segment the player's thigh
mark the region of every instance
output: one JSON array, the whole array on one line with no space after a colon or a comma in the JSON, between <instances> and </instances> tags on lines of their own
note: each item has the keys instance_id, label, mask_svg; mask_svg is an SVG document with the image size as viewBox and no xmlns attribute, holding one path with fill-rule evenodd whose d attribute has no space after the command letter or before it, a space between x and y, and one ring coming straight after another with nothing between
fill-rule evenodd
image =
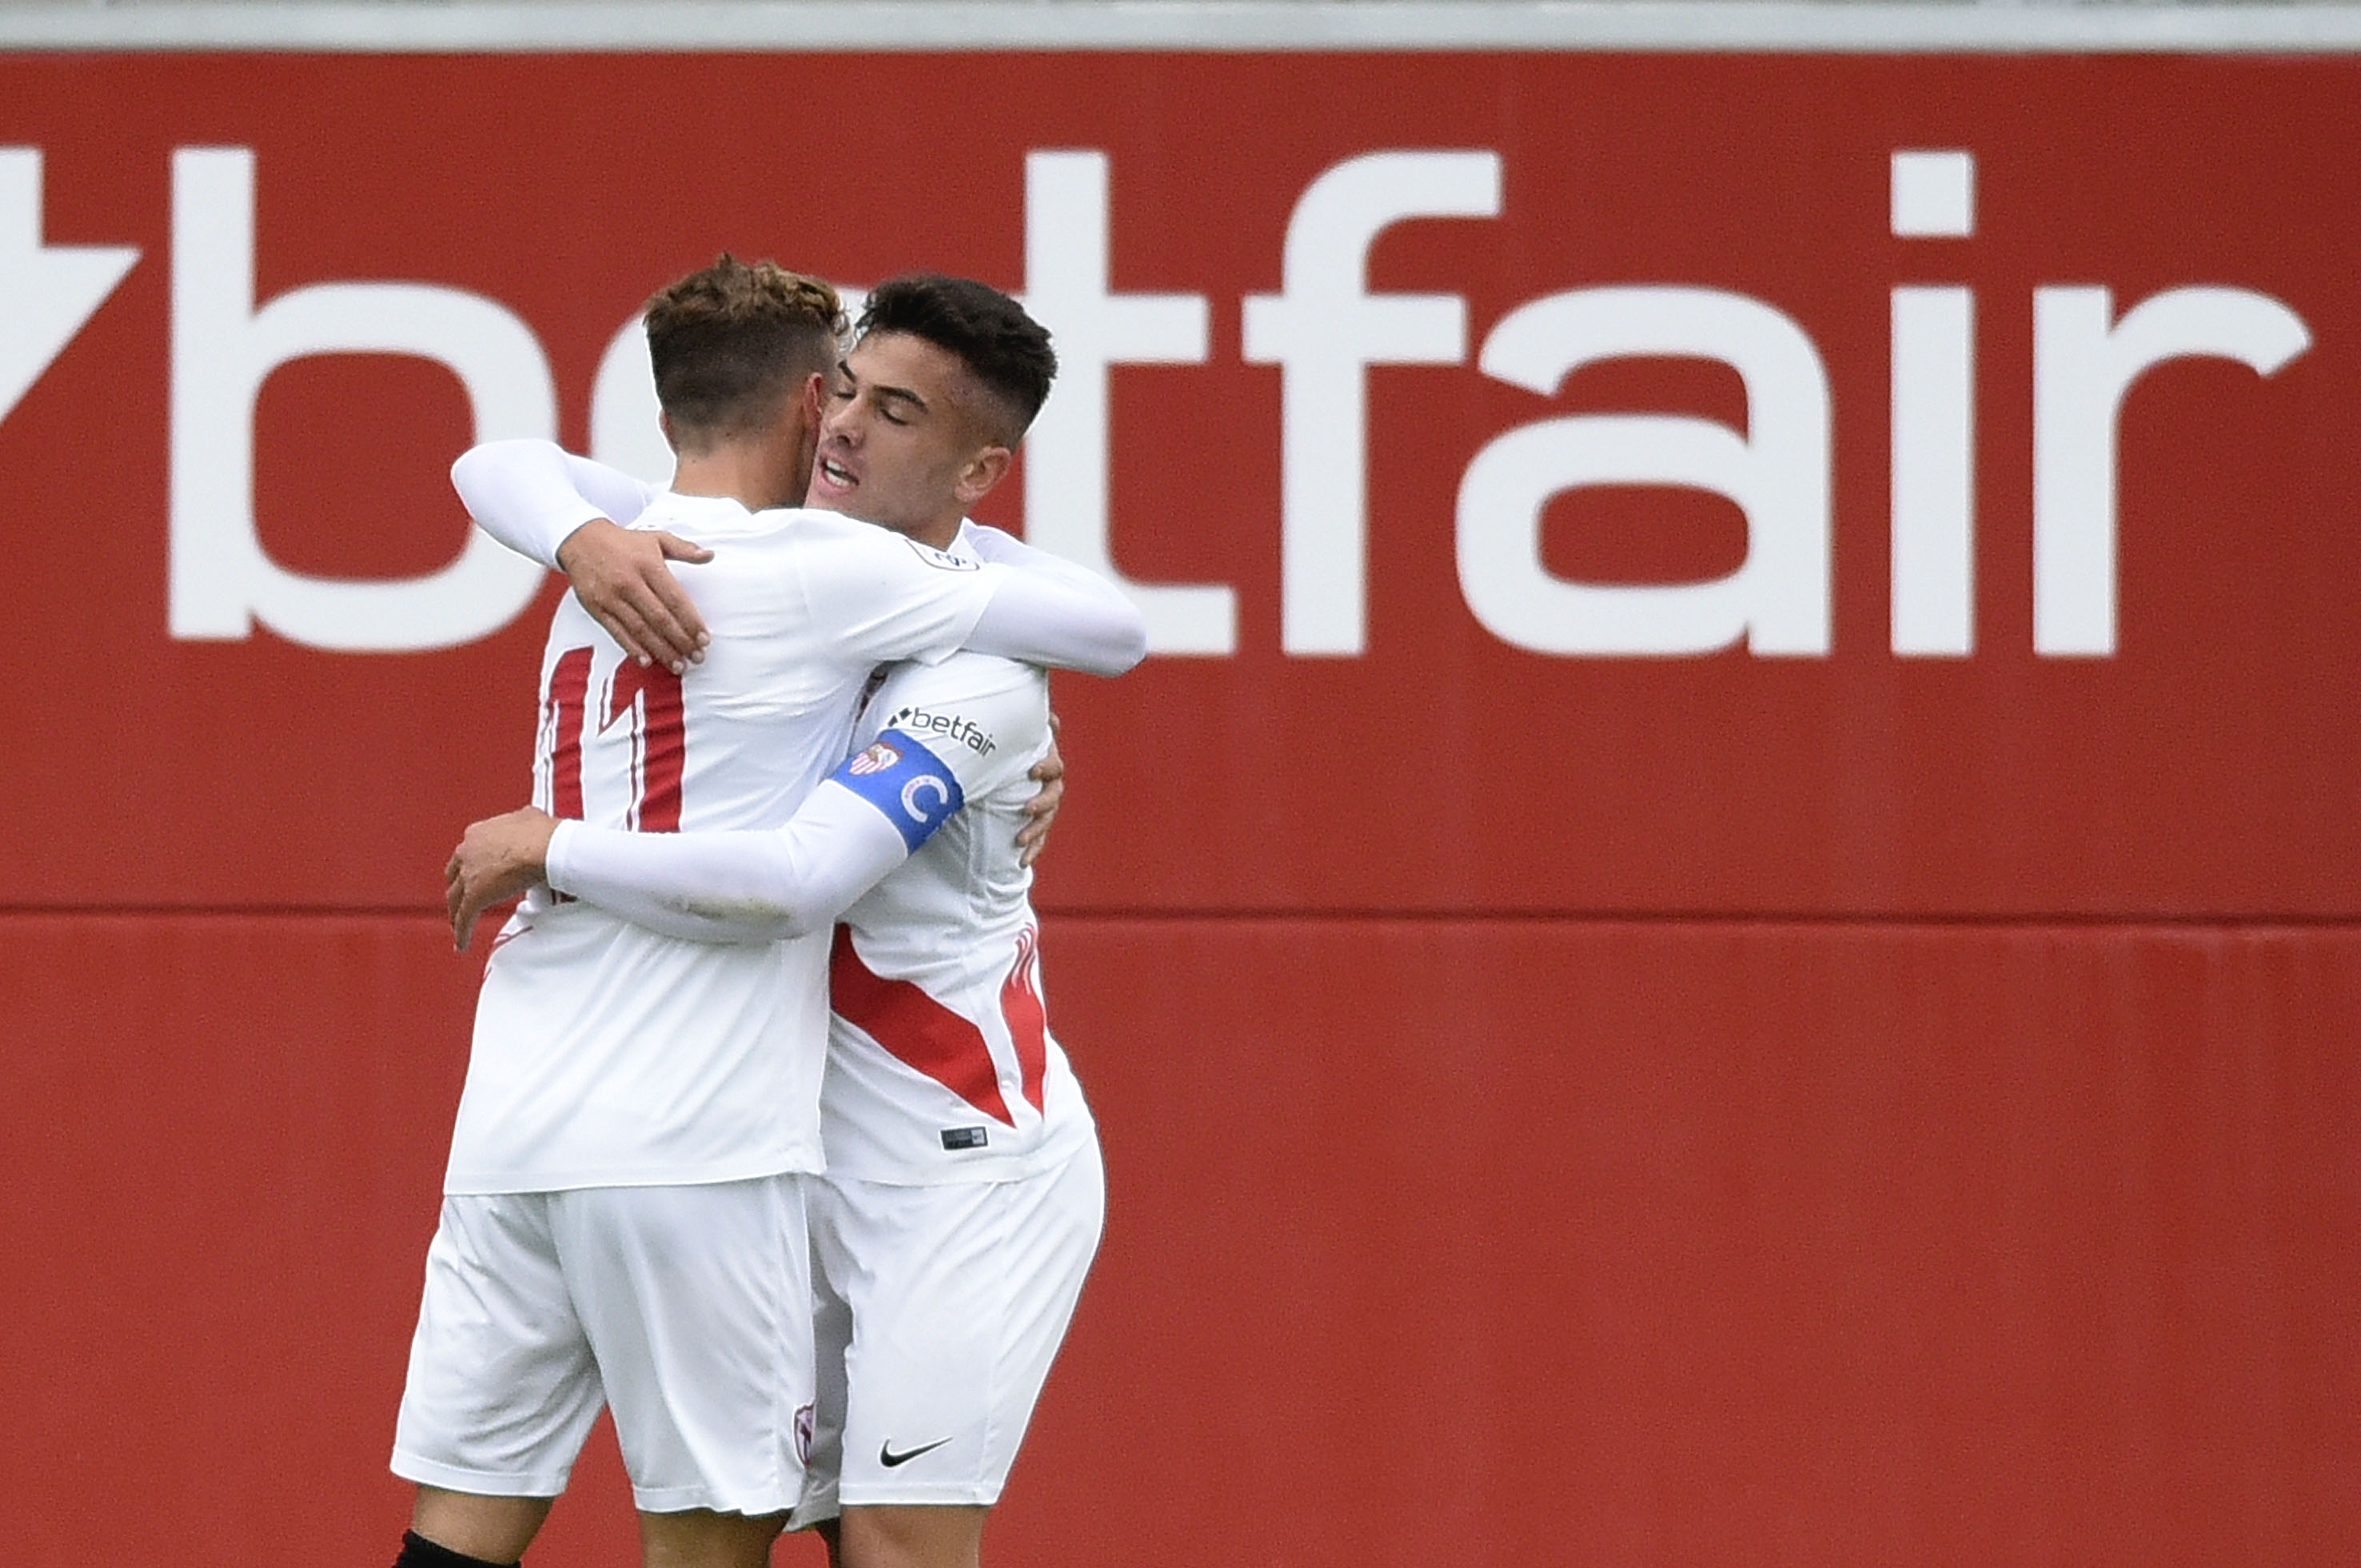
<instances>
[{"instance_id":1,"label":"player's thigh","mask_svg":"<svg viewBox=\"0 0 2361 1568\"><path fill-rule=\"evenodd\" d=\"M791 1508L800 1493L803 1471L796 1442L796 1416L811 1401L810 1299L802 1176L686 1186L594 1189L569 1194L555 1212L568 1277L598 1361L636 1501L642 1511L669 1513L696 1509L761 1516Z\"/></svg>"},{"instance_id":2,"label":"player's thigh","mask_svg":"<svg viewBox=\"0 0 2361 1568\"><path fill-rule=\"evenodd\" d=\"M1094 1143L1057 1168L1019 1181L899 1188L850 1181L827 1183L827 1223L841 1231L830 1253L851 1261L838 1285L851 1303L851 1339L844 1362L847 1389L839 1493L840 1504L988 1505L997 1499L1071 1318L1100 1237L1104 1215L1104 1177Z\"/></svg>"},{"instance_id":3,"label":"player's thigh","mask_svg":"<svg viewBox=\"0 0 2361 1568\"><path fill-rule=\"evenodd\" d=\"M393 1463L394 1473L420 1484L470 1496L549 1497L560 1493L604 1398L589 1343L576 1314L549 1218L549 1194L461 1194L447 1196L428 1255L421 1308L397 1429Z\"/></svg>"}]
</instances>

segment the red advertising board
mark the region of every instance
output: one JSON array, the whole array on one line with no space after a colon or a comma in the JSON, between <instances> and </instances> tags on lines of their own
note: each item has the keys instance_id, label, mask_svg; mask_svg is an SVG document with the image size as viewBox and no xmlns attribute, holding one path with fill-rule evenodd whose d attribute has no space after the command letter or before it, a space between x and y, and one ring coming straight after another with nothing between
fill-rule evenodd
<instances>
[{"instance_id":1,"label":"red advertising board","mask_svg":"<svg viewBox=\"0 0 2361 1568\"><path fill-rule=\"evenodd\" d=\"M29 552L20 637L56 659L15 693L5 897L16 903L373 906L411 903L449 831L450 804L517 796L527 581L500 565L400 595L459 555L466 531L441 470L474 433L542 430L592 445L601 359L650 287L729 247L859 283L923 264L1025 290L1070 347L1066 387L999 519L1106 555L1153 597L1166 656L1126 686L1063 694L1093 787L1076 807L1058 896L1077 907L2336 916L2353 907L2357 705L2345 698L2358 540L2340 521L2361 389L2346 263L2361 236L2343 190L2361 118L2349 60L1061 56L16 60L0 115L27 297L62 325L91 275L122 277L0 423L0 461L49 548ZM91 864L83 830L125 818L159 827L138 854ZM364 579L373 592L312 592L300 576Z\"/></svg>"},{"instance_id":2,"label":"red advertising board","mask_svg":"<svg viewBox=\"0 0 2361 1568\"><path fill-rule=\"evenodd\" d=\"M651 290L728 248L860 285L921 267L1018 291L1057 335L1065 368L1016 475L982 515L1125 578L1150 617L1155 655L1121 683L1059 680L1074 789L1042 878L1050 1008L1105 1127L1112 1190L1108 1245L993 1540L995 1563L1876 1563L2329 1565L2361 1550L2350 1303L2361 1288L2356 893L2361 884L2361 535L2347 517L2361 424L2361 55L1044 49L893 53L31 53L0 56L0 464L15 520L18 675L0 703L0 1001L16 1049L0 1176L23 1260L0 1290L16 1431L0 1445L0 1535L13 1562L83 1563L125 1520L205 1564L389 1556L407 1499L382 1469L477 972L439 930L440 865L461 825L525 797L535 656L556 587L471 535L445 473L472 439L539 433L662 477L631 322ZM628 1500L605 1456L559 1510L537 1562L626 1560Z\"/></svg>"}]
</instances>

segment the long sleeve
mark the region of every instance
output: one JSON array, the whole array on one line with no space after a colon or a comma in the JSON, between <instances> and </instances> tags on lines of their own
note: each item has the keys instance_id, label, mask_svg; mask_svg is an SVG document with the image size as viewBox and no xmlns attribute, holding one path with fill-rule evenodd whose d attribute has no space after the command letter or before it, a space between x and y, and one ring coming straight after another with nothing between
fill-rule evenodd
<instances>
[{"instance_id":1,"label":"long sleeve","mask_svg":"<svg viewBox=\"0 0 2361 1568\"><path fill-rule=\"evenodd\" d=\"M813 791L784 826L774 829L637 832L566 821L556 828L546 853L544 879L551 888L665 935L708 942L767 942L826 929L851 904L915 852L967 804L1021 778L1039 754L1047 728L1046 692L1038 673L998 661L961 659L933 666L908 665L894 674L874 701L897 720Z\"/></svg>"},{"instance_id":2,"label":"long sleeve","mask_svg":"<svg viewBox=\"0 0 2361 1568\"><path fill-rule=\"evenodd\" d=\"M708 942L764 942L824 931L842 911L911 852L902 832L867 801L831 782L816 790L785 827L776 829L644 834L569 821L559 826L546 853L546 880L551 888L598 905L624 919L667 935Z\"/></svg>"},{"instance_id":3,"label":"long sleeve","mask_svg":"<svg viewBox=\"0 0 2361 1568\"><path fill-rule=\"evenodd\" d=\"M979 559L1010 567L966 644L974 651L1051 667L1075 669L1100 675L1120 675L1145 658L1148 638L1143 616L1127 596L1098 575L1017 540L1000 530L970 522L963 532Z\"/></svg>"},{"instance_id":4,"label":"long sleeve","mask_svg":"<svg viewBox=\"0 0 2361 1568\"><path fill-rule=\"evenodd\" d=\"M453 465L452 482L474 520L488 534L515 552L556 570L558 549L567 536L587 522L602 518L629 525L661 490L609 466L567 453L550 441L521 439L484 444L467 451Z\"/></svg>"}]
</instances>

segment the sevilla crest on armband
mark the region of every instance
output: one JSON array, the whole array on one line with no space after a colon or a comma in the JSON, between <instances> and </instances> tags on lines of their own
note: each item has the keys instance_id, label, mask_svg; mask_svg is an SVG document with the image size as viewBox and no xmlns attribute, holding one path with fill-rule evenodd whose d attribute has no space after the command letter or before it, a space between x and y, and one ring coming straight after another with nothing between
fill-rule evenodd
<instances>
[{"instance_id":1,"label":"sevilla crest on armband","mask_svg":"<svg viewBox=\"0 0 2361 1568\"><path fill-rule=\"evenodd\" d=\"M882 740L873 744L847 764L848 771L855 775L870 775L891 768L901 761L901 752L892 745Z\"/></svg>"}]
</instances>

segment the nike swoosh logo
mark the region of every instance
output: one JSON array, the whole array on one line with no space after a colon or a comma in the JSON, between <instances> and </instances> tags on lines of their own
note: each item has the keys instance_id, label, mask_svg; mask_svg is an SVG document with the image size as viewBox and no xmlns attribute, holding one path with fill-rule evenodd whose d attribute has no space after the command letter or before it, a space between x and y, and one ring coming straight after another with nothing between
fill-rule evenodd
<instances>
[{"instance_id":1,"label":"nike swoosh logo","mask_svg":"<svg viewBox=\"0 0 2361 1568\"><path fill-rule=\"evenodd\" d=\"M888 1468L895 1467L943 1445L952 1440L949 1437L897 1453L892 1450L890 1439L880 1444L880 1464Z\"/></svg>"}]
</instances>

